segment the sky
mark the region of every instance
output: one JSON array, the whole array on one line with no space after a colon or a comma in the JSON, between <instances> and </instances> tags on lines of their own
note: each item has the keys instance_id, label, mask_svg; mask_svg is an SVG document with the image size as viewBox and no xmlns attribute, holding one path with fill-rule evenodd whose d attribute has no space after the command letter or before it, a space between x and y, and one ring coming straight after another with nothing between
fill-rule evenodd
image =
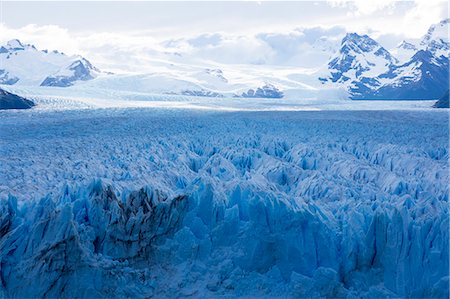
<instances>
[{"instance_id":1,"label":"sky","mask_svg":"<svg viewBox=\"0 0 450 299\"><path fill-rule=\"evenodd\" d=\"M152 55L157 58L162 53L191 53L227 63L266 63L286 64L296 62L295 52L299 50L298 45L323 36L337 39L347 32L367 33L389 50L405 39L410 40L419 38L425 34L430 25L448 17L448 2L435 0L412 1L366 0L351 2L335 0L331 1L258 1L233 2L229 1L187 2L167 1L163 2L149 1L47 1L1 1L0 26L0 43L16 37L41 49L57 49L69 54L80 54L92 59L102 66L114 67L112 60L124 59L132 53L137 63L142 55ZM283 53L283 57L273 51L274 46Z\"/></svg>"}]
</instances>

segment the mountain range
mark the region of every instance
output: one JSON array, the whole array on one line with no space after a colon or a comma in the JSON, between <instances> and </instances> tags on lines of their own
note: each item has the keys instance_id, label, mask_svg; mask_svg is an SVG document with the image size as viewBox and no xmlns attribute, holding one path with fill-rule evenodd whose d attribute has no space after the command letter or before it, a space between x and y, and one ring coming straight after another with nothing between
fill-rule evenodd
<instances>
[{"instance_id":1,"label":"mountain range","mask_svg":"<svg viewBox=\"0 0 450 299\"><path fill-rule=\"evenodd\" d=\"M356 33L348 33L337 43L322 37L313 42L313 48L324 57L329 57L321 68L280 67L248 65L222 65L211 67L204 65L191 65L171 61L165 64L163 71L155 69L153 73L131 74L112 74L101 71L85 58L80 56L69 56L57 51L39 50L34 46L13 39L0 48L0 84L9 85L65 87L82 84L89 88L120 89L159 94L175 94L191 96L263 98L281 98L288 96L315 97L324 90L327 97L340 96L343 90L347 97L356 100L404 100L439 99L449 88L449 64L450 44L448 40L448 31L450 20L446 19L437 24L431 26L427 33L418 41L404 41L392 50L388 50L369 36ZM263 37L270 41L268 36Z\"/></svg>"},{"instance_id":2,"label":"mountain range","mask_svg":"<svg viewBox=\"0 0 450 299\"><path fill-rule=\"evenodd\" d=\"M402 59L408 51L410 58L405 61L399 60L377 42L366 35L359 35L355 33L347 34L342 41L341 46L335 57L328 63L329 75L319 79L325 84L330 82L334 84L338 83L345 86L353 99L436 99L442 96L449 87L449 61L450 45L448 39L448 28L450 20L446 19L436 25L431 26L427 33L417 45L404 41L398 46L402 53Z\"/></svg>"},{"instance_id":3,"label":"mountain range","mask_svg":"<svg viewBox=\"0 0 450 299\"><path fill-rule=\"evenodd\" d=\"M67 87L72 85L79 81L84 81L93 79L97 77L100 71L96 68L87 60L80 56L68 56L63 53L58 51L38 50L34 45L24 44L20 41L15 39L6 43L6 45L0 47L0 84L11 85L19 84L20 85L30 85Z\"/></svg>"}]
</instances>

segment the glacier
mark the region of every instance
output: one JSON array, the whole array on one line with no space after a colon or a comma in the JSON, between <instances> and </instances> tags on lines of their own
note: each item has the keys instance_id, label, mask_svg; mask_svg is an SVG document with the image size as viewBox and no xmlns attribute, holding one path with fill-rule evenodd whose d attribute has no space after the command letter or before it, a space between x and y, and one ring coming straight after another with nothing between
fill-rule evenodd
<instances>
[{"instance_id":1,"label":"glacier","mask_svg":"<svg viewBox=\"0 0 450 299\"><path fill-rule=\"evenodd\" d=\"M426 109L386 111L255 111L225 112L209 110L128 108L55 111L48 110L0 111L0 297L307 297L356 298L405 297L449 298L448 143L448 111Z\"/></svg>"}]
</instances>

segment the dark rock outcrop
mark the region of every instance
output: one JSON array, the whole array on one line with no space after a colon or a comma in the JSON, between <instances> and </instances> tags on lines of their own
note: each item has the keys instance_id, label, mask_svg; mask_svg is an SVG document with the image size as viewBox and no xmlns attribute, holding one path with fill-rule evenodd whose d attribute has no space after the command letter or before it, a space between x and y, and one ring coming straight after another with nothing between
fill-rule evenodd
<instances>
[{"instance_id":1,"label":"dark rock outcrop","mask_svg":"<svg viewBox=\"0 0 450 299\"><path fill-rule=\"evenodd\" d=\"M31 108L35 105L33 101L24 98L6 91L2 89L0 89L0 110L13 109L27 109Z\"/></svg>"},{"instance_id":2,"label":"dark rock outcrop","mask_svg":"<svg viewBox=\"0 0 450 299\"><path fill-rule=\"evenodd\" d=\"M450 108L449 105L449 99L450 95L449 94L449 90L447 90L447 91L444 95L444 96L439 99L433 106L435 108Z\"/></svg>"},{"instance_id":3,"label":"dark rock outcrop","mask_svg":"<svg viewBox=\"0 0 450 299\"><path fill-rule=\"evenodd\" d=\"M241 97L246 98L282 98L284 97L284 93L274 86L270 84L266 84L266 85L257 88L256 90L250 89L246 92L241 93Z\"/></svg>"}]
</instances>

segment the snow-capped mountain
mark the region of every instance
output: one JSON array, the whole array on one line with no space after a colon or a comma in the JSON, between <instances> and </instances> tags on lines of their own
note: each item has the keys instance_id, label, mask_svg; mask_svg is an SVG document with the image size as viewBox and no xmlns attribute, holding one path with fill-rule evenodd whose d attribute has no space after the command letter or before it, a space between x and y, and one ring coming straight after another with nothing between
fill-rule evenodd
<instances>
[{"instance_id":1,"label":"snow-capped mountain","mask_svg":"<svg viewBox=\"0 0 450 299\"><path fill-rule=\"evenodd\" d=\"M404 41L394 51L401 59L395 58L390 52L366 35L362 36L355 33L349 34L342 40L341 47L337 54L328 64L329 75L318 79L325 84L340 84L346 88L353 99L438 99L449 87L449 58L450 48L447 35L450 21L447 19L435 25L431 26L428 32L417 45L411 42Z\"/></svg>"},{"instance_id":2,"label":"snow-capped mountain","mask_svg":"<svg viewBox=\"0 0 450 299\"><path fill-rule=\"evenodd\" d=\"M160 60L155 63L151 73L145 73L119 74L111 76L99 76L101 72L86 59L80 56L68 56L57 51L38 50L34 45L26 45L17 40L11 40L4 46L0 48L0 84L37 87L38 86L67 87L83 81L93 81L83 84L85 88L130 91L166 95L200 96L205 97L281 98L285 95L281 90L292 89L304 89L306 85L271 75L273 71L249 70L240 66L226 67L222 70L222 65L216 65L179 63L172 61L165 62ZM308 85L305 89L311 89Z\"/></svg>"},{"instance_id":3,"label":"snow-capped mountain","mask_svg":"<svg viewBox=\"0 0 450 299\"><path fill-rule=\"evenodd\" d=\"M343 39L337 57L333 58L328 65L331 71L332 81L342 83L340 82L354 81L363 78L373 77L388 70L390 66L397 62L395 58L384 48L377 42L368 36L366 35L359 35L356 33L348 33Z\"/></svg>"},{"instance_id":4,"label":"snow-capped mountain","mask_svg":"<svg viewBox=\"0 0 450 299\"><path fill-rule=\"evenodd\" d=\"M384 74L380 77L384 79L389 83L382 86L373 93L367 96L379 99L438 99L448 89L449 79L449 62L448 57L444 56L437 57L427 50L419 50L411 59L411 60L400 66L393 66L389 73Z\"/></svg>"},{"instance_id":5,"label":"snow-capped mountain","mask_svg":"<svg viewBox=\"0 0 450 299\"><path fill-rule=\"evenodd\" d=\"M298 55L298 36L260 35L260 42L271 46L272 51L280 48L281 41L290 41L292 45L284 55L283 62L289 61L293 65L249 64L221 63L217 61L188 58L172 58L156 53L145 57L141 64L146 65L142 72L117 74L110 76L98 76L102 73L83 57L66 55L57 51L40 51L32 45L26 45L17 40L12 40L0 48L0 84L28 86L50 86L67 87L83 81L91 81L83 84L84 88L129 91L165 95L174 95L212 97L276 98L294 97L321 99L325 93L327 97L341 98L344 92L349 99L438 99L448 88L449 76L448 65L450 46L447 35L450 21L446 20L432 26L421 40L406 40L390 51L370 36L353 33L341 34L334 38L319 36L309 41L310 47L316 55ZM307 59L314 60L313 66L308 67ZM300 61L305 61L305 66L300 66ZM293 55L290 60L284 56Z\"/></svg>"},{"instance_id":6,"label":"snow-capped mountain","mask_svg":"<svg viewBox=\"0 0 450 299\"><path fill-rule=\"evenodd\" d=\"M361 95L381 85L377 77L386 72L394 65L398 62L396 58L392 56L389 52L377 42L368 36L355 33L349 33L343 39L339 50L334 58L327 64L331 75L327 78L319 78L323 82L330 82L333 84L341 84L345 86L352 95Z\"/></svg>"},{"instance_id":7,"label":"snow-capped mountain","mask_svg":"<svg viewBox=\"0 0 450 299\"><path fill-rule=\"evenodd\" d=\"M94 67L91 63L81 56L69 56L57 51L39 50L34 46L29 44L24 44L20 41L15 39L6 43L6 45L0 47L0 84L12 85L49 86L61 86L63 87L72 85L78 81L85 81L97 77L100 71Z\"/></svg>"},{"instance_id":8,"label":"snow-capped mountain","mask_svg":"<svg viewBox=\"0 0 450 299\"><path fill-rule=\"evenodd\" d=\"M449 31L450 19L445 19L439 23L431 26L427 33L422 39L420 43L420 48L431 52L435 57L444 56L449 57L450 51L450 44L448 39Z\"/></svg>"},{"instance_id":9,"label":"snow-capped mountain","mask_svg":"<svg viewBox=\"0 0 450 299\"><path fill-rule=\"evenodd\" d=\"M390 71L380 76L384 84L372 94L367 96L370 98L387 99L438 99L448 90L449 82L449 65L450 45L448 40L448 36L450 20L447 19L435 25L431 26L427 33L416 47L417 51L410 60L400 65L393 65Z\"/></svg>"},{"instance_id":10,"label":"snow-capped mountain","mask_svg":"<svg viewBox=\"0 0 450 299\"><path fill-rule=\"evenodd\" d=\"M41 84L41 86L52 86L65 87L75 84L73 83L79 80L84 81L90 80L95 78L100 71L96 68L86 59L81 57L70 64L67 68L63 68L55 74L47 77Z\"/></svg>"}]
</instances>

